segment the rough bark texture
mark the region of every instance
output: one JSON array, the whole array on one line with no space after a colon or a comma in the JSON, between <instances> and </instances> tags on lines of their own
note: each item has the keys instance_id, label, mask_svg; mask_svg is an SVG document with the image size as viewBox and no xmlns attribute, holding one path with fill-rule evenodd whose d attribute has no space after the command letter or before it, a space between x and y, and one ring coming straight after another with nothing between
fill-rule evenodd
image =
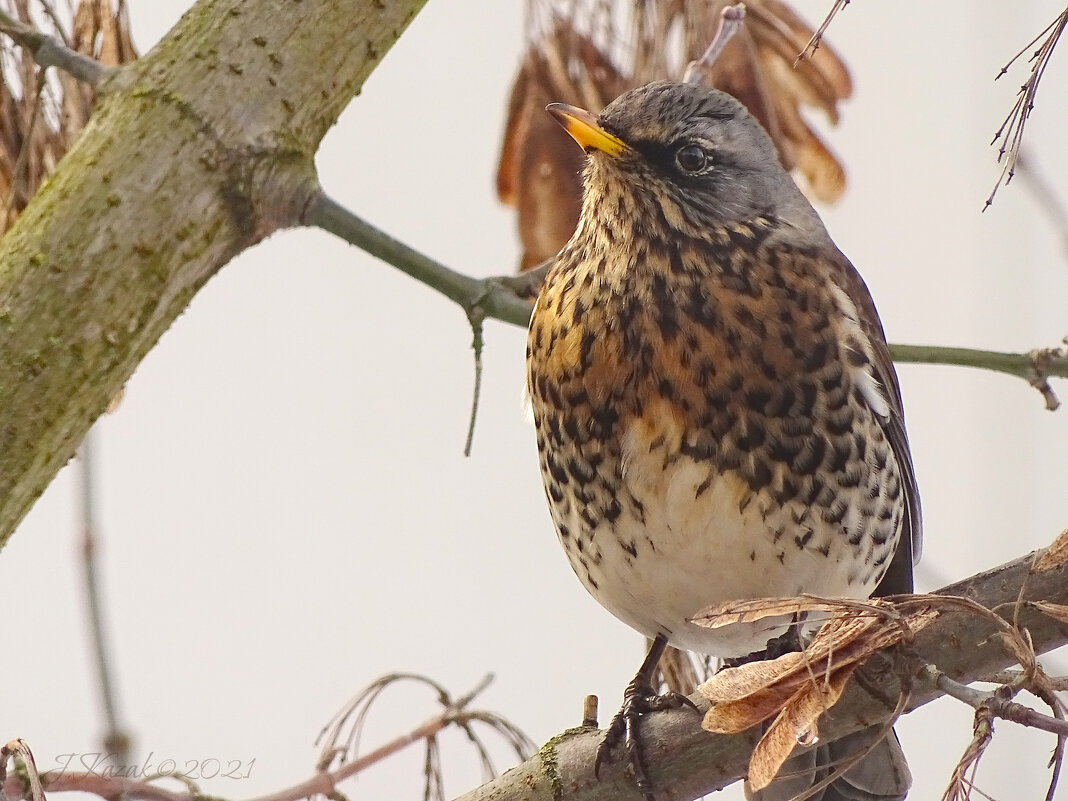
<instances>
[{"instance_id":1,"label":"rough bark texture","mask_svg":"<svg viewBox=\"0 0 1068 801\"><path fill-rule=\"evenodd\" d=\"M317 187L312 159L319 141L426 0L200 0L153 51L100 85L104 96L79 140L0 244L0 542L1 546L144 356L208 278L235 255L278 228L296 224Z\"/></svg>"},{"instance_id":2,"label":"rough bark texture","mask_svg":"<svg viewBox=\"0 0 1068 801\"><path fill-rule=\"evenodd\" d=\"M744 776L749 757L760 735L758 729L731 736L709 734L700 728L700 719L689 709L655 713L642 724L647 757L658 801L688 800L722 788ZM603 732L578 727L553 738L532 758L456 801L639 801L643 798L619 760L601 767L601 780L594 779L593 759ZM939 594L969 597L990 609L1008 604L998 612L1010 620L1018 597L1025 601L1019 608L1019 625L1030 631L1036 652L1043 653L1068 642L1068 627L1026 605L1026 600L1044 600L1060 604L1068 603L1068 562L1063 554L1056 566L1042 572L1032 572L1035 553L945 588ZM989 622L973 614L946 612L919 633L912 650L921 659L915 664L932 664L954 679L965 683L997 671L1015 662L992 634L996 631ZM828 741L889 718L899 694L900 682L889 661L878 657L863 668L866 688L853 680L834 709L820 720L820 736ZM929 702L942 694L931 681L918 679L913 683L909 710Z\"/></svg>"}]
</instances>

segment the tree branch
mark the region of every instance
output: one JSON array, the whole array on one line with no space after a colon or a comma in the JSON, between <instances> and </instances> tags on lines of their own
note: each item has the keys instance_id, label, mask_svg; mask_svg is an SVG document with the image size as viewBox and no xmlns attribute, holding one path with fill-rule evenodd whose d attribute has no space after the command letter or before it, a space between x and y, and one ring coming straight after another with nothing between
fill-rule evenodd
<instances>
[{"instance_id":1,"label":"tree branch","mask_svg":"<svg viewBox=\"0 0 1068 801\"><path fill-rule=\"evenodd\" d=\"M1041 393L1047 408L1052 411L1057 409L1060 403L1048 382L1049 377L1068 378L1068 355L1063 348L1036 349L1028 353L1011 353L964 348L933 346L890 345L893 360L899 363L936 364L970 367L988 370L1022 378Z\"/></svg>"},{"instance_id":2,"label":"tree branch","mask_svg":"<svg viewBox=\"0 0 1068 801\"><path fill-rule=\"evenodd\" d=\"M241 3L230 0L199 0L157 46L141 59L114 72L88 126L0 243L0 434L0 546L154 344L205 282L235 255L280 228L296 225L319 187L312 162L320 140L426 0L303 0L296 14L287 0ZM53 51L10 23L6 32L38 47L38 59Z\"/></svg>"},{"instance_id":3,"label":"tree branch","mask_svg":"<svg viewBox=\"0 0 1068 801\"><path fill-rule=\"evenodd\" d=\"M700 728L698 717L686 709L653 714L643 724L648 761L659 799L692 798L721 789L742 777L760 732L752 730L736 735L711 735ZM487 784L460 797L457 801L596 801L611 799L626 801L642 797L618 762L602 768L600 781L594 778L592 766L601 731L576 727L552 739L532 758ZM1036 554L1030 555L945 588L938 594L968 597L990 609L1003 607L1018 611L1018 624L1028 630L1036 652L1043 653L1068 642L1068 626L1019 601L1042 599L1056 603L1068 602L1068 558L1039 573L1032 570ZM962 611L942 611L935 621L919 632L911 651L924 663L937 665L940 672L962 685L1014 663L1015 659L1002 646L989 619ZM820 722L820 736L829 741L888 719L893 710L889 700L898 698L903 684L884 659L878 669L869 662L864 682L853 682L833 709ZM934 679L921 672L912 680L909 711L944 695Z\"/></svg>"},{"instance_id":4,"label":"tree branch","mask_svg":"<svg viewBox=\"0 0 1068 801\"><path fill-rule=\"evenodd\" d=\"M357 216L320 191L311 201L302 219L303 224L322 228L406 273L457 303L469 314L479 307L486 317L524 327L528 324L532 306L528 298L534 296L548 265L518 276L501 276L479 279L465 275L411 248ZM1011 353L963 348L935 346L890 345L894 360L899 363L936 364L963 366L990 370L1022 378L1041 392L1049 409L1056 409L1059 403L1047 381L1049 377L1068 378L1068 357L1063 348L1038 349L1029 353Z\"/></svg>"},{"instance_id":5,"label":"tree branch","mask_svg":"<svg viewBox=\"0 0 1068 801\"><path fill-rule=\"evenodd\" d=\"M55 67L96 88L106 78L115 73L115 69L104 66L95 60L69 48L58 40L41 32L1 11L0 12L0 33L6 34L17 44L28 52L36 63L43 67Z\"/></svg>"},{"instance_id":6,"label":"tree branch","mask_svg":"<svg viewBox=\"0 0 1068 801\"><path fill-rule=\"evenodd\" d=\"M1018 703L1000 695L998 690L990 691L977 690L953 680L933 666L928 666L927 670L939 690L977 710L988 709L992 715L1029 727L1039 729L1062 736L1068 736L1068 721L1059 720Z\"/></svg>"},{"instance_id":7,"label":"tree branch","mask_svg":"<svg viewBox=\"0 0 1068 801\"><path fill-rule=\"evenodd\" d=\"M480 308L485 316L525 327L529 321L532 305L517 295L507 279L499 278L476 279L458 272L426 256L360 218L320 191L312 199L303 216L304 224L319 227L364 250L439 292L459 305L469 314L476 308Z\"/></svg>"}]
</instances>

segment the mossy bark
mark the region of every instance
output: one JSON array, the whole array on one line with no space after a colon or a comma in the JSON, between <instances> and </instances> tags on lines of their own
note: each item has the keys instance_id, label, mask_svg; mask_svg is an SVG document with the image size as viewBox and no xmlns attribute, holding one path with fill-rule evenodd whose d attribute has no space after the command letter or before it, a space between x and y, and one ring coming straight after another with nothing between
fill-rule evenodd
<instances>
[{"instance_id":1,"label":"mossy bark","mask_svg":"<svg viewBox=\"0 0 1068 801\"><path fill-rule=\"evenodd\" d=\"M297 224L317 185L312 158L322 137L426 0L200 0L150 54L110 76L100 87L103 96L83 134L9 232L0 241L0 546L4 542L135 368L200 287L233 256L279 228Z\"/></svg>"}]
</instances>

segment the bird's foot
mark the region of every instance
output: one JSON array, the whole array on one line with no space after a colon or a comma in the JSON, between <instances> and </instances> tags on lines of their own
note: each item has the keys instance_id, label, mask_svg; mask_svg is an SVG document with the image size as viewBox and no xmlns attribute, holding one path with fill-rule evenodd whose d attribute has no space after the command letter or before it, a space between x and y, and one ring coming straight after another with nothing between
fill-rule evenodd
<instances>
[{"instance_id":1,"label":"bird's foot","mask_svg":"<svg viewBox=\"0 0 1068 801\"><path fill-rule=\"evenodd\" d=\"M757 661L772 660L789 653L798 652L804 649L801 641L798 627L794 624L783 634L768 640L764 649L753 652L745 656L721 659L721 668L737 667Z\"/></svg>"},{"instance_id":2,"label":"bird's foot","mask_svg":"<svg viewBox=\"0 0 1068 801\"><path fill-rule=\"evenodd\" d=\"M766 645L765 654L765 659L772 660L789 653L803 651L803 644L801 640L801 630L799 622L789 627L785 633L769 640Z\"/></svg>"},{"instance_id":3,"label":"bird's foot","mask_svg":"<svg viewBox=\"0 0 1068 801\"><path fill-rule=\"evenodd\" d=\"M649 712L686 707L699 711L696 705L685 695L673 692L660 695L655 693L648 678L640 671L625 689L622 706L611 722L596 752L594 767L595 776L599 776L600 767L622 739L625 753L633 770L636 785L648 801L653 801L652 788L646 767L639 727L641 716Z\"/></svg>"}]
</instances>

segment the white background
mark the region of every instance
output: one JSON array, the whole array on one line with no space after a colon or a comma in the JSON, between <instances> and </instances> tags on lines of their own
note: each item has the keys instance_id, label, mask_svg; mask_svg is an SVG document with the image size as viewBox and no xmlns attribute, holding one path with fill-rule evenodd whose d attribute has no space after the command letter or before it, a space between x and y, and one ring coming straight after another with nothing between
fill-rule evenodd
<instances>
[{"instance_id":1,"label":"white background","mask_svg":"<svg viewBox=\"0 0 1068 801\"><path fill-rule=\"evenodd\" d=\"M607 714L641 659L642 641L588 598L566 564L545 508L531 431L520 412L524 331L496 323L486 325L485 379L473 457L461 456L471 394L470 333L462 311L423 286L323 232L283 232L237 258L206 286L132 377L120 408L98 425L102 575L121 705L141 758L256 760L249 779L206 782L205 791L239 800L279 789L312 773L315 734L349 695L388 670L421 671L462 694L490 670L498 676L480 703L507 716L540 742L579 721L582 696L597 693ZM831 26L830 38L851 66L857 89L830 141L848 167L850 188L840 205L823 213L834 238L867 278L892 341L1020 350L1057 343L1068 332L1066 244L1021 180L1002 191L992 209L979 213L998 171L988 142L1011 105L1025 69L992 83L1002 64L1046 25L1063 4L948 0L931 4L855 3ZM510 272L518 258L512 213L497 204L493 184L507 92L523 41L520 1L431 0L327 137L316 159L327 190L357 213L443 262L476 276ZM959 368L904 366L900 371L926 519L927 542L920 582L926 590L1046 545L1067 523L1068 412L1046 413L1036 392L1019 379ZM25 737L45 770L63 753L98 751L102 724L89 655L78 558L74 471L58 477L0 555L0 603L6 614L7 663L0 691L0 738ZM970 734L970 710L945 700L909 717L899 728L917 778L914 800L938 798ZM1041 799L1052 738L1002 725L980 776L981 786L997 799ZM1047 73L1027 139L1048 180L1068 195L1068 153L1063 146L1068 52L1057 52ZM354 798L421 798L418 747L340 788ZM372 720L363 744L369 748L434 714L430 693L400 689ZM135 39L145 52L191 4L186 0L130 0ZM452 796L480 781L476 758L458 734L445 740L446 792ZM797 3L809 20L821 18L830 0ZM1051 671L1068 667L1063 655L1048 660Z\"/></svg>"}]
</instances>

